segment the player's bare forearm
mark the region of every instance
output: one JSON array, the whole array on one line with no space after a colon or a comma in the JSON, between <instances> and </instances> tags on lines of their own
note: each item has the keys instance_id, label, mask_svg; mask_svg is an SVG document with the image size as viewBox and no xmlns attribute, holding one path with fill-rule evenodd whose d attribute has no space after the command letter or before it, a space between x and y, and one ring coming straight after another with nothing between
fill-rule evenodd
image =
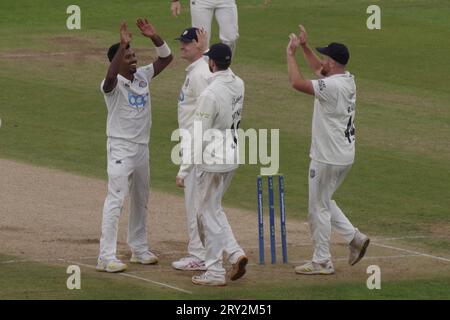
<instances>
[{"instance_id":1,"label":"player's bare forearm","mask_svg":"<svg viewBox=\"0 0 450 320\"><path fill-rule=\"evenodd\" d=\"M322 63L319 57L311 50L307 44L301 46L302 48L303 55L309 66L312 72L317 75L320 75L320 71L322 68Z\"/></svg>"},{"instance_id":2,"label":"player's bare forearm","mask_svg":"<svg viewBox=\"0 0 450 320\"><path fill-rule=\"evenodd\" d=\"M170 55L166 57L162 57L158 56L158 59L153 63L154 69L154 76L155 76L161 72L170 64L173 59L173 55L171 53ZM151 37L151 39L153 43L156 47L160 47L164 45L165 43L159 35L155 35Z\"/></svg>"},{"instance_id":3,"label":"player's bare forearm","mask_svg":"<svg viewBox=\"0 0 450 320\"><path fill-rule=\"evenodd\" d=\"M173 59L173 55L170 53L171 54L165 57L158 56L158 59L153 63L154 71L154 77L158 75L160 73L171 63ZM151 38L154 44L157 48L165 45L167 46L163 40L157 35Z\"/></svg>"},{"instance_id":4,"label":"player's bare forearm","mask_svg":"<svg viewBox=\"0 0 450 320\"><path fill-rule=\"evenodd\" d=\"M154 71L154 77L160 73L170 64L173 59L173 55L171 53L171 55L165 58L158 57L158 59L153 63Z\"/></svg>"},{"instance_id":5,"label":"player's bare forearm","mask_svg":"<svg viewBox=\"0 0 450 320\"><path fill-rule=\"evenodd\" d=\"M289 80L292 87L297 90L314 96L314 90L311 81L304 78L300 71L294 54L287 54L287 61Z\"/></svg>"},{"instance_id":6,"label":"player's bare forearm","mask_svg":"<svg viewBox=\"0 0 450 320\"><path fill-rule=\"evenodd\" d=\"M153 36L149 37L155 46L158 47L162 46L164 43L164 42L160 36L156 34Z\"/></svg>"},{"instance_id":7,"label":"player's bare forearm","mask_svg":"<svg viewBox=\"0 0 450 320\"><path fill-rule=\"evenodd\" d=\"M115 87L117 83L117 75L119 74L119 70L120 62L125 54L127 44L123 44L121 43L114 57L109 66L103 87L104 92L108 92L112 91Z\"/></svg>"}]
</instances>

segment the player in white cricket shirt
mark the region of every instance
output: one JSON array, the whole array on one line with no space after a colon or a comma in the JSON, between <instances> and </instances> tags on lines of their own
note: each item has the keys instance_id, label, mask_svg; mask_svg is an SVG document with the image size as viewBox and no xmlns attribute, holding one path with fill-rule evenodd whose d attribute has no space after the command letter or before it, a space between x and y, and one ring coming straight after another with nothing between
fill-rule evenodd
<instances>
[{"instance_id":1,"label":"player in white cricket shirt","mask_svg":"<svg viewBox=\"0 0 450 320\"><path fill-rule=\"evenodd\" d=\"M130 46L131 36L127 29L126 23L122 22L120 29L120 42L110 47L108 55L110 62L106 77L102 82L100 88L104 96L108 112L107 119L107 156L108 190L103 209L102 232L100 243L100 251L97 267L98 271L115 272L124 271L128 266L116 258L116 249L119 217L121 213L125 197L130 194L130 213L128 227L128 243L132 252L131 263L153 264L158 262L158 258L149 250L147 235L147 207L149 192L149 132L151 125L151 104L149 86L150 81L169 65L173 58L170 50L166 43L158 36L153 26L146 20L138 18L136 23L142 34L151 40L155 46L158 57L152 64L138 68L135 53Z\"/></svg>"},{"instance_id":2,"label":"player in white cricket shirt","mask_svg":"<svg viewBox=\"0 0 450 320\"><path fill-rule=\"evenodd\" d=\"M308 220L314 247L313 260L295 268L296 273L309 275L314 274L334 274L334 269L331 259L330 249L331 227L335 229L349 245L350 254L348 262L352 266L362 259L370 242L369 238L353 226L332 198L334 193L343 181L350 170L354 161L355 151L355 129L354 125L356 100L356 87L353 75L346 71L346 65L349 59L349 51L345 45L333 42L326 47L316 49L323 55L323 59L318 58L307 44L307 35L305 29L300 24L300 33L298 37L294 34L290 34L290 41L287 48L287 61L290 84L297 90L315 96L312 126L312 140L310 153L311 161L309 171L309 213ZM299 71L295 56L296 49L300 46L311 69L315 74L324 78L317 80L306 80Z\"/></svg>"},{"instance_id":3,"label":"player in white cricket shirt","mask_svg":"<svg viewBox=\"0 0 450 320\"><path fill-rule=\"evenodd\" d=\"M209 43L211 31L211 26L214 15L219 26L219 37L221 42L228 45L232 50L234 52L236 46L236 42L239 36L238 31L238 16L236 2L235 0L189 0L191 13L192 27L201 28L205 29L208 36L208 43ZM179 0L171 0L171 12L175 17L181 13L181 4Z\"/></svg>"},{"instance_id":4,"label":"player in white cricket shirt","mask_svg":"<svg viewBox=\"0 0 450 320\"><path fill-rule=\"evenodd\" d=\"M178 116L179 128L192 131L195 113L198 105L198 98L203 91L208 85L211 79L212 75L207 62L203 54L207 48L205 31L195 28L188 28L176 39L180 41L180 47L181 57L190 63L186 70L186 78L180 92L178 103ZM206 250L200 238L197 220L197 213L195 209L195 185L196 167L194 166L192 170L185 179L185 186L184 191L188 230L189 237L188 250L189 255L173 262L172 265L175 269L182 270L206 270L205 263L205 258Z\"/></svg>"},{"instance_id":5,"label":"player in white cricket shirt","mask_svg":"<svg viewBox=\"0 0 450 320\"><path fill-rule=\"evenodd\" d=\"M198 99L198 105L194 121L194 129L198 124L206 138L207 133L214 135L203 142L203 135L192 136L194 140L200 140L200 150L195 150L189 155L193 161L199 154L203 162L197 165L195 181L196 197L196 206L199 223L202 229L203 240L206 250L205 262L206 272L192 277L193 284L219 286L226 285L226 272L223 266L223 252L227 251L227 259L233 265L229 276L231 280L237 280L245 274L248 260L244 252L235 239L221 203L223 196L230 185L233 176L238 166L238 149L236 131L238 129L242 114L244 95L244 82L233 73L229 67L231 63L232 51L227 45L220 43L212 46L206 54L209 58L208 64L213 75L211 84L204 90ZM194 166L192 160L191 164L183 163L175 180L178 187L185 187L184 180L188 177Z\"/></svg>"}]
</instances>

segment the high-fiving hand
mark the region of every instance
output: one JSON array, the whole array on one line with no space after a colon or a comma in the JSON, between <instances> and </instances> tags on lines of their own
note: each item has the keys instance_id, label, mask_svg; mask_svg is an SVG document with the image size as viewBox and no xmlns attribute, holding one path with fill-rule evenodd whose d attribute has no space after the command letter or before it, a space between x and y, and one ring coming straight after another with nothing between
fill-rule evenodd
<instances>
[{"instance_id":1,"label":"high-fiving hand","mask_svg":"<svg viewBox=\"0 0 450 320\"><path fill-rule=\"evenodd\" d=\"M287 54L290 55L295 55L296 50L300 45L300 39L293 33L292 32L289 36L289 42L287 48Z\"/></svg>"},{"instance_id":2,"label":"high-fiving hand","mask_svg":"<svg viewBox=\"0 0 450 320\"><path fill-rule=\"evenodd\" d=\"M157 34L155 29L152 24L149 23L147 19L138 18L136 21L136 24L137 26L140 30L142 34L143 35L149 38L151 38L155 36Z\"/></svg>"},{"instance_id":3,"label":"high-fiving hand","mask_svg":"<svg viewBox=\"0 0 450 320\"><path fill-rule=\"evenodd\" d=\"M120 31L120 41L122 45L126 46L130 43L132 38L132 34L128 32L127 27L127 23L124 21L121 22Z\"/></svg>"},{"instance_id":4,"label":"high-fiving hand","mask_svg":"<svg viewBox=\"0 0 450 320\"><path fill-rule=\"evenodd\" d=\"M307 44L307 34L305 29L303 25L300 24L299 27L299 31L300 29L299 35L300 45L304 46L305 45Z\"/></svg>"}]
</instances>

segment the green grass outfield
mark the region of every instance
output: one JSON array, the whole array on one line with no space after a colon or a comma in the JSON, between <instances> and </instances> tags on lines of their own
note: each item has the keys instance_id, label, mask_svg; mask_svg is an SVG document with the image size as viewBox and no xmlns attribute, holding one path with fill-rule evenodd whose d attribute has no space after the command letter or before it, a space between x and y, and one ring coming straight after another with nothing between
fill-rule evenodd
<instances>
[{"instance_id":1,"label":"green grass outfield","mask_svg":"<svg viewBox=\"0 0 450 320\"><path fill-rule=\"evenodd\" d=\"M100 273L81 267L81 290L69 290L65 287L68 276L66 272L67 265L61 266L51 266L30 262L20 262L8 264L0 264L1 271L9 277L0 277L0 300L17 299L149 299L153 300L180 299L186 300L197 299L272 299L276 300L333 299L337 300L344 299L450 299L449 293L450 279L449 274L423 278L394 280L383 282L381 290L368 290L364 282L359 277L348 281L330 281L326 279L321 283L317 277L312 277L314 281L303 281L302 277L293 275L291 280L278 283L245 285L236 285L220 288L195 286L187 287L190 293L179 292L166 288L144 282L137 279L130 279L119 275ZM10 259L6 256L0 256L0 262Z\"/></svg>"},{"instance_id":2,"label":"green grass outfield","mask_svg":"<svg viewBox=\"0 0 450 320\"><path fill-rule=\"evenodd\" d=\"M313 98L295 92L288 86L285 57L288 33L297 31L298 22L304 24L308 32L311 46L321 46L333 41L341 41L349 46L351 53L349 68L357 79L357 157L352 171L335 197L351 220L363 230L378 236L430 236L427 241L413 243L415 247L444 254L449 252L450 240L433 238L435 232L450 229L450 75L448 60L450 28L448 20L449 2L433 0L402 0L376 1L382 10L382 30L372 32L366 28L366 9L372 1L272 0L270 7L265 7L262 0L242 0L238 2L240 35L233 70L247 82L242 128L280 128L281 169L286 181L286 203L288 219L305 219L307 212L307 173ZM106 179L105 158L105 126L106 110L99 86L108 68L105 53L110 44L118 41L119 21L126 18L134 35L134 47L149 48L149 56L154 55L153 46L140 35L133 23L137 16L147 16L178 56L176 37L191 21L187 10L177 20L170 16L168 1L147 0L127 1L77 1L82 13L82 30L70 31L65 28L66 10L71 1L29 0L13 1L7 0L0 3L0 59L2 67L0 79L0 157ZM170 141L171 132L177 127L177 96L184 77L185 63L177 59L175 63L152 83L153 125L151 133L151 182L154 189L182 195L173 185L178 168L170 162L170 152L175 143ZM310 296L295 288L266 288L267 295L257 290L247 296L288 298L293 291L298 297L333 298L343 289L344 298L376 298L366 289L358 290L352 282L312 286ZM387 282L382 298L430 298L449 297L443 286L449 279L430 279ZM241 166L226 197L226 205L255 210L255 181L259 166ZM130 285L110 278L111 287L124 286L122 298L180 298L175 295L127 289ZM41 273L32 271L29 277L37 280L36 290L30 289L28 298L43 297L37 293L46 288ZM21 297L13 288L19 283L10 276L10 289L0 291L0 298ZM117 292L87 292L83 298L118 298ZM47 291L48 297L78 298L70 294L56 295L50 286ZM140 49L138 59L149 62L149 58ZM90 282L95 287L101 276L92 275ZM223 297L213 291L202 297L217 298ZM31 266L46 275L47 266ZM238 291L227 297L248 297ZM300 66L307 71L299 53ZM63 55L48 54L54 52L67 52ZM20 268L8 271L15 275ZM253 225L248 232L257 232ZM31 265L23 264L24 272Z\"/></svg>"}]
</instances>

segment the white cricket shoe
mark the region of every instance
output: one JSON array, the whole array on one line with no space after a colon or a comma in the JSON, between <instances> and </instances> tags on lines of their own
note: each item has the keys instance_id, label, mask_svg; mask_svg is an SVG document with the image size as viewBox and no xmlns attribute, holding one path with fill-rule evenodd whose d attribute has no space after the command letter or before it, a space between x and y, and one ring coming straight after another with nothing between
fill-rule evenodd
<instances>
[{"instance_id":1,"label":"white cricket shoe","mask_svg":"<svg viewBox=\"0 0 450 320\"><path fill-rule=\"evenodd\" d=\"M312 261L309 261L303 265L295 267L295 272L299 274L310 275L329 275L334 274L334 268L332 263L329 259L329 261L322 263L316 263Z\"/></svg>"},{"instance_id":2,"label":"white cricket shoe","mask_svg":"<svg viewBox=\"0 0 450 320\"><path fill-rule=\"evenodd\" d=\"M362 259L366 252L368 246L370 242L370 239L364 234L356 230L355 236L349 245L349 249L350 251L348 263L351 265L354 265Z\"/></svg>"},{"instance_id":3,"label":"white cricket shoe","mask_svg":"<svg viewBox=\"0 0 450 320\"><path fill-rule=\"evenodd\" d=\"M133 253L130 259L130 262L133 263L138 263L146 265L150 264L154 264L158 263L158 257L150 251L147 251L142 254L137 254Z\"/></svg>"},{"instance_id":4,"label":"white cricket shoe","mask_svg":"<svg viewBox=\"0 0 450 320\"><path fill-rule=\"evenodd\" d=\"M126 270L127 269L127 265L119 260L117 259L113 259L111 260L99 260L95 270L99 271L113 273L122 272Z\"/></svg>"},{"instance_id":5,"label":"white cricket shoe","mask_svg":"<svg viewBox=\"0 0 450 320\"><path fill-rule=\"evenodd\" d=\"M177 261L172 262L172 266L174 269L186 271L205 271L206 269L205 262L202 260L194 256L187 256L189 257L184 257Z\"/></svg>"},{"instance_id":6,"label":"white cricket shoe","mask_svg":"<svg viewBox=\"0 0 450 320\"><path fill-rule=\"evenodd\" d=\"M243 255L239 257L236 263L232 264L232 268L230 272L230 280L234 281L242 277L246 272L246 266L248 262L248 258L244 255Z\"/></svg>"},{"instance_id":7,"label":"white cricket shoe","mask_svg":"<svg viewBox=\"0 0 450 320\"><path fill-rule=\"evenodd\" d=\"M226 284L225 276L215 276L210 273L208 271L200 275L196 275L192 277L192 281L193 283L198 285L213 286L225 286Z\"/></svg>"}]
</instances>

